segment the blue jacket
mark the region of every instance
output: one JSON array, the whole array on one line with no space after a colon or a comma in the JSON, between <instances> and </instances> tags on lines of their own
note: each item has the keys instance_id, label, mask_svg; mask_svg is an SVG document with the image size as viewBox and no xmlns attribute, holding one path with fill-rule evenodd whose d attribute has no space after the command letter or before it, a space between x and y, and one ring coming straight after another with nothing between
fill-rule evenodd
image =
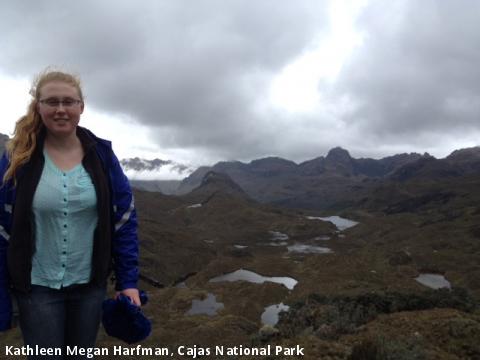
<instances>
[{"instance_id":1,"label":"blue jacket","mask_svg":"<svg viewBox=\"0 0 480 360\"><path fill-rule=\"evenodd\" d=\"M94 246L93 271L97 263L97 273L92 275L98 283L106 279L112 259L116 278L116 289L120 290L137 287L138 273L138 253L137 220L133 196L128 180L124 174L109 141L98 138L87 129L78 127L77 132L84 148L87 144L91 149L90 154L95 154L94 158L100 160L103 177L107 179L108 184L105 188L108 194L96 194L104 199L108 199L109 205L107 211L108 230L102 232L111 239L100 239L105 244L99 249ZM19 234L32 221L22 212L22 217L28 220L20 219L14 216L20 209L19 201L26 191L17 193L17 189L11 180L2 185L3 177L9 165L9 161L5 153L0 161L0 309L0 331L10 328L12 309L9 288L14 287L20 289L29 289L30 284L21 283L28 282L30 274L26 277L17 278L15 268L23 266L22 271L28 273L31 269L31 255L24 265L17 265L19 259L25 258L24 254L30 254L30 249L22 249L23 253L17 252L18 248L24 245L21 241L17 241L15 248L9 248L12 230L16 227ZM41 172L44 162L43 155L39 156L41 160L39 167ZM27 171L23 165L18 172ZM28 240L31 236L28 232L24 237ZM95 176L92 177L98 193Z\"/></svg>"}]
</instances>

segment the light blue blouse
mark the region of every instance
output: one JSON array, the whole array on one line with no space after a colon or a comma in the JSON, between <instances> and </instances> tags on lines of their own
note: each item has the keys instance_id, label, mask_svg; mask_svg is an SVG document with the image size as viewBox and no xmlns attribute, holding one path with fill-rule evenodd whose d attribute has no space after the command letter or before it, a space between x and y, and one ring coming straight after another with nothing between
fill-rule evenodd
<instances>
[{"instance_id":1,"label":"light blue blouse","mask_svg":"<svg viewBox=\"0 0 480 360\"><path fill-rule=\"evenodd\" d=\"M58 168L44 150L45 165L33 199L33 210L35 225L35 250L32 261L31 283L57 289L71 285L89 283L91 274L94 232L98 221L96 192L90 176L81 164L68 171L63 171Z\"/></svg>"}]
</instances>

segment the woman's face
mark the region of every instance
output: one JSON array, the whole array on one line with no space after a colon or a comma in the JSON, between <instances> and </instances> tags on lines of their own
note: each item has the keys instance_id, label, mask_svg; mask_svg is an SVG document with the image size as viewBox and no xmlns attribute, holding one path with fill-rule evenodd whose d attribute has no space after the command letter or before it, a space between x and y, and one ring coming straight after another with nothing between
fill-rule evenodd
<instances>
[{"instance_id":1,"label":"woman's face","mask_svg":"<svg viewBox=\"0 0 480 360\"><path fill-rule=\"evenodd\" d=\"M61 81L52 81L43 85L40 89L40 96L37 105L37 110L40 115L44 125L49 133L56 136L68 136L75 132L80 119L80 115L83 113L84 105L75 86L69 84Z\"/></svg>"}]
</instances>

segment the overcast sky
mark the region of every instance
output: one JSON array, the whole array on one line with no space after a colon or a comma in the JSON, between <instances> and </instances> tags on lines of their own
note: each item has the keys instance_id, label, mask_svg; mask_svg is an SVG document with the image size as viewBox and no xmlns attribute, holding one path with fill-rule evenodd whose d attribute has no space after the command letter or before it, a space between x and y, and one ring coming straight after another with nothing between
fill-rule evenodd
<instances>
[{"instance_id":1,"label":"overcast sky","mask_svg":"<svg viewBox=\"0 0 480 360\"><path fill-rule=\"evenodd\" d=\"M0 132L11 135L16 120L24 113L29 99L28 91L34 75L50 65L81 75L86 96L86 109L81 122L98 135L112 140L119 157L163 158L194 165L210 165L221 160L249 160L269 156L278 156L299 162L324 155L334 146L347 148L353 157L381 157L403 152L427 152L440 158L459 148L477 146L480 138L480 2L468 0L313 1L293 0L154 0L52 1L0 0Z\"/></svg>"}]
</instances>

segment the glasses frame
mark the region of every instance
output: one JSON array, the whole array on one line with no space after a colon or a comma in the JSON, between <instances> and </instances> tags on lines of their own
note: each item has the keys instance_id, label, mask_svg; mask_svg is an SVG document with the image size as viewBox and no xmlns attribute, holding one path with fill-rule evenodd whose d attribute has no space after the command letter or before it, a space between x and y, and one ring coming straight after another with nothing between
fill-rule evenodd
<instances>
[{"instance_id":1,"label":"glasses frame","mask_svg":"<svg viewBox=\"0 0 480 360\"><path fill-rule=\"evenodd\" d=\"M62 99L52 98L48 98L46 99L40 99L38 102L41 104L46 106L50 108L58 108L61 106L65 108L71 108L80 104L84 102L83 101L79 99L67 98Z\"/></svg>"}]
</instances>

